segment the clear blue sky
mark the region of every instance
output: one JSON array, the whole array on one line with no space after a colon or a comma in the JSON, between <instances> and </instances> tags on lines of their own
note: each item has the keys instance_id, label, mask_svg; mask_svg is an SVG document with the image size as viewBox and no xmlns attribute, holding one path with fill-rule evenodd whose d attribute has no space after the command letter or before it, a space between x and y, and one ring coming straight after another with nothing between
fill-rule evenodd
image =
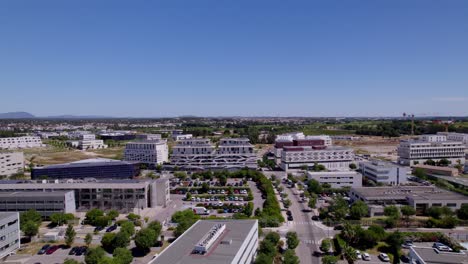
<instances>
[{"instance_id":1,"label":"clear blue sky","mask_svg":"<svg viewBox=\"0 0 468 264\"><path fill-rule=\"evenodd\" d=\"M96 1L0 0L0 112L27 111L40 116L64 114L157 117L182 115L307 116L361 116L400 115L404 112L420 115L468 115L468 0L370 0L274 1L240 0Z\"/></svg>"}]
</instances>

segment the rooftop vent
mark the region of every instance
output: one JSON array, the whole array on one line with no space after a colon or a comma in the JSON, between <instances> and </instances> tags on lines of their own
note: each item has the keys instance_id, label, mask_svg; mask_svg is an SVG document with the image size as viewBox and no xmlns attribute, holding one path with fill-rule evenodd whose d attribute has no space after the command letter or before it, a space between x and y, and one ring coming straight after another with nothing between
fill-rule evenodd
<instances>
[{"instance_id":1,"label":"rooftop vent","mask_svg":"<svg viewBox=\"0 0 468 264\"><path fill-rule=\"evenodd\" d=\"M225 224L215 224L208 232L208 233L204 235L200 241L196 244L194 248L193 253L198 254L205 254L213 244L220 236L226 228Z\"/></svg>"}]
</instances>

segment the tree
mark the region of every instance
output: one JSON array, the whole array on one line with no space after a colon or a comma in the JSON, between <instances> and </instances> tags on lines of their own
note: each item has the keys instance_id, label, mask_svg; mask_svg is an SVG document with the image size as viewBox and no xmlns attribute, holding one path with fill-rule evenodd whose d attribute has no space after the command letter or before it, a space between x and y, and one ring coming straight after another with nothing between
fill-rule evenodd
<instances>
[{"instance_id":1,"label":"tree","mask_svg":"<svg viewBox=\"0 0 468 264\"><path fill-rule=\"evenodd\" d=\"M157 237L161 234L162 226L160 222L158 221L152 221L152 222L148 224L147 228L149 228L155 231Z\"/></svg>"},{"instance_id":2,"label":"tree","mask_svg":"<svg viewBox=\"0 0 468 264\"><path fill-rule=\"evenodd\" d=\"M362 228L361 227L357 225L353 225L348 222L345 222L343 226L343 228L341 232L341 235L345 241L346 241L350 244L354 245L358 242L359 236L359 232L360 232Z\"/></svg>"},{"instance_id":3,"label":"tree","mask_svg":"<svg viewBox=\"0 0 468 264\"><path fill-rule=\"evenodd\" d=\"M402 234L398 231L396 231L392 233L387 237L386 241L389 246L394 257L393 262L394 263L399 263L399 253L403 242L403 238Z\"/></svg>"},{"instance_id":4,"label":"tree","mask_svg":"<svg viewBox=\"0 0 468 264\"><path fill-rule=\"evenodd\" d=\"M294 251L294 250L289 249L285 251L283 255L283 264L298 264L300 263L299 259L296 255Z\"/></svg>"},{"instance_id":5,"label":"tree","mask_svg":"<svg viewBox=\"0 0 468 264\"><path fill-rule=\"evenodd\" d=\"M278 245L274 244L271 240L263 240L260 244L259 249L259 253L262 253L270 256L273 258L277 250L276 251L276 246Z\"/></svg>"},{"instance_id":6,"label":"tree","mask_svg":"<svg viewBox=\"0 0 468 264\"><path fill-rule=\"evenodd\" d=\"M129 213L131 214L128 214L127 218L131 221L135 221L140 219L141 217L142 216L133 213Z\"/></svg>"},{"instance_id":7,"label":"tree","mask_svg":"<svg viewBox=\"0 0 468 264\"><path fill-rule=\"evenodd\" d=\"M200 190L200 193L207 193L210 188L207 182L203 182Z\"/></svg>"},{"instance_id":8,"label":"tree","mask_svg":"<svg viewBox=\"0 0 468 264\"><path fill-rule=\"evenodd\" d=\"M392 218L399 219L400 217L400 212L397 206L392 205L390 206L386 206L384 209L384 215L390 217L394 217Z\"/></svg>"},{"instance_id":9,"label":"tree","mask_svg":"<svg viewBox=\"0 0 468 264\"><path fill-rule=\"evenodd\" d=\"M120 231L115 236L113 240L113 245L112 243L113 248L125 248L129 245L130 241L130 236L128 233Z\"/></svg>"},{"instance_id":10,"label":"tree","mask_svg":"<svg viewBox=\"0 0 468 264\"><path fill-rule=\"evenodd\" d=\"M151 246L153 246L157 238L156 233L153 229L146 228L142 228L135 236L134 240L136 247L143 251L147 252Z\"/></svg>"},{"instance_id":11,"label":"tree","mask_svg":"<svg viewBox=\"0 0 468 264\"><path fill-rule=\"evenodd\" d=\"M348 203L343 197L339 196L337 196L330 204L329 208L328 209L329 214L334 221L338 222L342 222L348 213L349 211Z\"/></svg>"},{"instance_id":12,"label":"tree","mask_svg":"<svg viewBox=\"0 0 468 264\"><path fill-rule=\"evenodd\" d=\"M405 220L407 224L408 227L409 225L410 216L415 215L416 212L414 208L410 206L402 206L400 210L401 210L402 215L405 216Z\"/></svg>"},{"instance_id":13,"label":"tree","mask_svg":"<svg viewBox=\"0 0 468 264\"><path fill-rule=\"evenodd\" d=\"M331 244L329 239L323 239L321 243L320 249L324 252L327 252L325 253L329 252L330 248L331 248Z\"/></svg>"},{"instance_id":14,"label":"tree","mask_svg":"<svg viewBox=\"0 0 468 264\"><path fill-rule=\"evenodd\" d=\"M441 227L444 228L451 228L449 229L455 228L458 223L458 219L455 217L451 215L445 215L441 220Z\"/></svg>"},{"instance_id":15,"label":"tree","mask_svg":"<svg viewBox=\"0 0 468 264\"><path fill-rule=\"evenodd\" d=\"M298 236L296 232L293 232L289 231L291 232L287 232L286 236L288 248L294 250L299 244L299 240Z\"/></svg>"},{"instance_id":16,"label":"tree","mask_svg":"<svg viewBox=\"0 0 468 264\"><path fill-rule=\"evenodd\" d=\"M94 226L102 227L106 227L109 223L111 221L109 217L107 216L98 216L94 221Z\"/></svg>"},{"instance_id":17,"label":"tree","mask_svg":"<svg viewBox=\"0 0 468 264\"><path fill-rule=\"evenodd\" d=\"M368 215L368 208L367 204L360 200L359 200L353 204L350 209L350 215L352 219L359 220L363 217L367 215Z\"/></svg>"},{"instance_id":18,"label":"tree","mask_svg":"<svg viewBox=\"0 0 468 264\"><path fill-rule=\"evenodd\" d=\"M289 199L285 199L283 202L284 207L286 208L290 207L292 203Z\"/></svg>"},{"instance_id":19,"label":"tree","mask_svg":"<svg viewBox=\"0 0 468 264\"><path fill-rule=\"evenodd\" d=\"M85 263L88 264L102 264L101 260L105 255L105 251L100 247L96 247L98 248L90 248L87 253L85 257Z\"/></svg>"},{"instance_id":20,"label":"tree","mask_svg":"<svg viewBox=\"0 0 468 264\"><path fill-rule=\"evenodd\" d=\"M441 159L438 163L438 166L441 166L446 167L451 164L451 161L445 158Z\"/></svg>"},{"instance_id":21,"label":"tree","mask_svg":"<svg viewBox=\"0 0 468 264\"><path fill-rule=\"evenodd\" d=\"M98 217L100 217L104 216L104 212L102 210L95 208L92 209L86 213L86 223L87 223L94 226L96 221Z\"/></svg>"},{"instance_id":22,"label":"tree","mask_svg":"<svg viewBox=\"0 0 468 264\"><path fill-rule=\"evenodd\" d=\"M274 232L270 232L265 236L265 240L269 240L270 241L275 245L277 245L280 240L280 235L278 233Z\"/></svg>"},{"instance_id":23,"label":"tree","mask_svg":"<svg viewBox=\"0 0 468 264\"><path fill-rule=\"evenodd\" d=\"M463 220L468 220L468 204L462 204L462 205L459 210L458 208L457 214L458 218L462 219Z\"/></svg>"},{"instance_id":24,"label":"tree","mask_svg":"<svg viewBox=\"0 0 468 264\"><path fill-rule=\"evenodd\" d=\"M133 222L130 221L126 221L122 223L121 226L120 232L124 232L128 234L129 236L133 236L135 233L135 226Z\"/></svg>"},{"instance_id":25,"label":"tree","mask_svg":"<svg viewBox=\"0 0 468 264\"><path fill-rule=\"evenodd\" d=\"M113 253L114 261L117 264L129 264L133 261L133 257L131 251L126 248L122 248L118 247L120 248L116 248Z\"/></svg>"},{"instance_id":26,"label":"tree","mask_svg":"<svg viewBox=\"0 0 468 264\"><path fill-rule=\"evenodd\" d=\"M76 234L76 233L72 225L68 225L68 226L65 233L65 242L67 246L68 247L69 247L73 244Z\"/></svg>"},{"instance_id":27,"label":"tree","mask_svg":"<svg viewBox=\"0 0 468 264\"><path fill-rule=\"evenodd\" d=\"M314 179L312 179L307 182L307 189L309 193L315 193L317 194L322 193L323 190L322 187L318 181Z\"/></svg>"},{"instance_id":28,"label":"tree","mask_svg":"<svg viewBox=\"0 0 468 264\"><path fill-rule=\"evenodd\" d=\"M115 248L114 244L114 240L116 235L115 233L105 233L101 239L101 244L104 249L109 252L113 252L114 248Z\"/></svg>"},{"instance_id":29,"label":"tree","mask_svg":"<svg viewBox=\"0 0 468 264\"><path fill-rule=\"evenodd\" d=\"M322 259L322 264L334 264L338 263L338 257L329 255L325 256L323 256Z\"/></svg>"},{"instance_id":30,"label":"tree","mask_svg":"<svg viewBox=\"0 0 468 264\"><path fill-rule=\"evenodd\" d=\"M273 262L273 257L269 255L264 253L259 253L256 258L254 263L257 264L272 264Z\"/></svg>"},{"instance_id":31,"label":"tree","mask_svg":"<svg viewBox=\"0 0 468 264\"><path fill-rule=\"evenodd\" d=\"M27 237L28 236L31 240L31 237L36 236L39 230L39 226L38 224L31 220L30 220L25 223L21 225L21 229Z\"/></svg>"},{"instance_id":32,"label":"tree","mask_svg":"<svg viewBox=\"0 0 468 264\"><path fill-rule=\"evenodd\" d=\"M218 179L221 185L221 186L225 186L227 182L227 178L226 175L222 174L223 175L220 175Z\"/></svg>"},{"instance_id":33,"label":"tree","mask_svg":"<svg viewBox=\"0 0 468 264\"><path fill-rule=\"evenodd\" d=\"M119 215L119 212L116 210L112 210L108 211L106 215L112 220L116 219Z\"/></svg>"},{"instance_id":34,"label":"tree","mask_svg":"<svg viewBox=\"0 0 468 264\"><path fill-rule=\"evenodd\" d=\"M23 226L26 222L31 221L36 224L39 225L40 225L42 221L42 217L41 216L36 210L32 209L29 210L21 213L20 216L20 226Z\"/></svg>"},{"instance_id":35,"label":"tree","mask_svg":"<svg viewBox=\"0 0 468 264\"><path fill-rule=\"evenodd\" d=\"M349 168L352 170L358 169L357 168L356 164L352 163L349 165Z\"/></svg>"},{"instance_id":36,"label":"tree","mask_svg":"<svg viewBox=\"0 0 468 264\"><path fill-rule=\"evenodd\" d=\"M343 249L343 254L345 259L347 260L348 264L353 264L357 259L357 257L356 250L352 247L346 244Z\"/></svg>"},{"instance_id":37,"label":"tree","mask_svg":"<svg viewBox=\"0 0 468 264\"><path fill-rule=\"evenodd\" d=\"M66 223L67 221L72 220L74 219L74 215L72 214L56 213L54 213L49 216L50 220L53 225L57 225L60 226Z\"/></svg>"},{"instance_id":38,"label":"tree","mask_svg":"<svg viewBox=\"0 0 468 264\"><path fill-rule=\"evenodd\" d=\"M86 235L84 239L84 241L87 247L90 247L88 246L92 243L93 235L90 233L86 234Z\"/></svg>"},{"instance_id":39,"label":"tree","mask_svg":"<svg viewBox=\"0 0 468 264\"><path fill-rule=\"evenodd\" d=\"M67 260L66 258L63 264L80 264L82 263L76 260L67 258Z\"/></svg>"},{"instance_id":40,"label":"tree","mask_svg":"<svg viewBox=\"0 0 468 264\"><path fill-rule=\"evenodd\" d=\"M243 210L243 213L248 217L252 216L254 205L252 202L248 202L245 206Z\"/></svg>"},{"instance_id":41,"label":"tree","mask_svg":"<svg viewBox=\"0 0 468 264\"><path fill-rule=\"evenodd\" d=\"M436 165L436 162L434 160L430 159L426 160L424 163L425 165L429 165L434 166Z\"/></svg>"},{"instance_id":42,"label":"tree","mask_svg":"<svg viewBox=\"0 0 468 264\"><path fill-rule=\"evenodd\" d=\"M309 200L308 205L311 209L315 208L316 206L317 199L315 197L311 197Z\"/></svg>"}]
</instances>

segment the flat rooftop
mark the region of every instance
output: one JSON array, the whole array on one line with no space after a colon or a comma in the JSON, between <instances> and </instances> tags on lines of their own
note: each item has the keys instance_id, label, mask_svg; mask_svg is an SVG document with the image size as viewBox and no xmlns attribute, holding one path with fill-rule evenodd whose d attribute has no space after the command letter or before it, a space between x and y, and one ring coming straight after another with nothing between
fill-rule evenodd
<instances>
[{"instance_id":1,"label":"flat rooftop","mask_svg":"<svg viewBox=\"0 0 468 264\"><path fill-rule=\"evenodd\" d=\"M133 164L135 164L135 162L130 162L118 160L99 158L96 158L92 159L87 159L74 162L60 164L52 165L41 167L35 167L34 170L49 169L61 168L82 167L91 167L95 166L112 165Z\"/></svg>"},{"instance_id":2,"label":"flat rooftop","mask_svg":"<svg viewBox=\"0 0 468 264\"><path fill-rule=\"evenodd\" d=\"M127 179L129 180L88 180L90 181L82 180L61 180L57 182L53 181L47 181L44 183L40 181L36 181L30 180L31 181L11 180L4 180L0 181L0 190L31 189L83 189L87 188L90 189L94 188L113 189L138 189L145 188L151 180L142 181Z\"/></svg>"},{"instance_id":3,"label":"flat rooftop","mask_svg":"<svg viewBox=\"0 0 468 264\"><path fill-rule=\"evenodd\" d=\"M437 251L433 248L425 247L413 247L414 252L427 263L436 264L464 264L468 263L468 256L464 253L457 253L443 252Z\"/></svg>"},{"instance_id":4,"label":"flat rooftop","mask_svg":"<svg viewBox=\"0 0 468 264\"><path fill-rule=\"evenodd\" d=\"M400 200L405 199L409 197L417 201L426 200L459 200L468 199L468 197L457 193L444 190L436 187L430 186L390 186L388 187L359 187L351 188L350 191L356 193L363 198L367 200Z\"/></svg>"},{"instance_id":5,"label":"flat rooftop","mask_svg":"<svg viewBox=\"0 0 468 264\"><path fill-rule=\"evenodd\" d=\"M0 199L2 198L21 197L33 197L31 198L38 197L64 197L65 193L72 192L71 190L69 191L56 191L52 192L34 191L27 191L7 192L0 192Z\"/></svg>"},{"instance_id":6,"label":"flat rooftop","mask_svg":"<svg viewBox=\"0 0 468 264\"><path fill-rule=\"evenodd\" d=\"M230 264L250 231L251 231L257 220L200 220L188 230L167 248L151 263L160 264ZM218 238L205 255L192 254L194 247L199 241L214 225L220 223L226 225L226 229L219 239ZM232 240L232 244L220 244L221 241L228 241Z\"/></svg>"},{"instance_id":7,"label":"flat rooftop","mask_svg":"<svg viewBox=\"0 0 468 264\"><path fill-rule=\"evenodd\" d=\"M0 212L0 220L1 220L12 217L12 216L16 216L19 214L16 212Z\"/></svg>"}]
</instances>

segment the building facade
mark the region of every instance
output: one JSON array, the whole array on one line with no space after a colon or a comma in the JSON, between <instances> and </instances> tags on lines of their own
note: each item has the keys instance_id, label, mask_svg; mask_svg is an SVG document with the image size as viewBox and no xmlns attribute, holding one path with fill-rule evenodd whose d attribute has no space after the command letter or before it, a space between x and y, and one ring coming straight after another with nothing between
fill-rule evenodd
<instances>
[{"instance_id":1,"label":"building facade","mask_svg":"<svg viewBox=\"0 0 468 264\"><path fill-rule=\"evenodd\" d=\"M362 187L362 175L355 171L328 171L318 172L308 171L307 174L309 180L313 179L318 181L321 184L328 183L332 188L353 187Z\"/></svg>"},{"instance_id":2,"label":"building facade","mask_svg":"<svg viewBox=\"0 0 468 264\"><path fill-rule=\"evenodd\" d=\"M13 253L20 248L20 229L19 212L0 212L0 259Z\"/></svg>"},{"instance_id":3,"label":"building facade","mask_svg":"<svg viewBox=\"0 0 468 264\"><path fill-rule=\"evenodd\" d=\"M168 247L148 263L157 264L175 263L182 264L250 264L254 262L258 245L258 220L199 220L183 234L179 237Z\"/></svg>"},{"instance_id":4,"label":"building facade","mask_svg":"<svg viewBox=\"0 0 468 264\"><path fill-rule=\"evenodd\" d=\"M130 142L126 144L124 155L124 160L127 161L137 162L154 165L162 164L168 162L168 157L169 153L168 149L167 142L162 140L146 140L144 141Z\"/></svg>"},{"instance_id":5,"label":"building facade","mask_svg":"<svg viewBox=\"0 0 468 264\"><path fill-rule=\"evenodd\" d=\"M310 136L306 136L301 132L292 132L294 133L289 133L276 136L274 150L275 157L278 159L281 158L284 147L301 146L311 146L309 147L318 146L332 146L332 141L331 137L326 135Z\"/></svg>"},{"instance_id":6,"label":"building facade","mask_svg":"<svg viewBox=\"0 0 468 264\"><path fill-rule=\"evenodd\" d=\"M0 153L0 176L10 176L19 172L23 171L24 167L24 156L22 152L6 152L4 153Z\"/></svg>"},{"instance_id":7,"label":"building facade","mask_svg":"<svg viewBox=\"0 0 468 264\"><path fill-rule=\"evenodd\" d=\"M320 164L326 167L327 170L348 170L350 164L354 162L354 149L336 146L317 146L313 147L307 146L305 147L284 147L282 153L280 163L280 167L285 171L302 169L304 167L311 168L316 164Z\"/></svg>"},{"instance_id":8,"label":"building facade","mask_svg":"<svg viewBox=\"0 0 468 264\"><path fill-rule=\"evenodd\" d=\"M76 211L76 207L74 191L59 191L53 192L33 191L29 192L25 191L7 192L0 192L0 212L22 212L34 209L44 217L48 217L54 213L70 213L74 214Z\"/></svg>"},{"instance_id":9,"label":"building facade","mask_svg":"<svg viewBox=\"0 0 468 264\"><path fill-rule=\"evenodd\" d=\"M16 149L24 149L28 148L41 147L43 146L41 138L37 136L25 136L21 137L0 138L0 149L5 149L9 150Z\"/></svg>"},{"instance_id":10,"label":"building facade","mask_svg":"<svg viewBox=\"0 0 468 264\"><path fill-rule=\"evenodd\" d=\"M69 146L83 150L94 149L101 149L109 147L103 143L105 142L101 139L96 139L96 136L93 134L83 134L79 136L79 140L77 141L68 141L67 143Z\"/></svg>"},{"instance_id":11,"label":"building facade","mask_svg":"<svg viewBox=\"0 0 468 264\"><path fill-rule=\"evenodd\" d=\"M191 134L173 134L172 137L174 141L178 141L182 140L191 139L193 138L193 135Z\"/></svg>"},{"instance_id":12,"label":"building facade","mask_svg":"<svg viewBox=\"0 0 468 264\"><path fill-rule=\"evenodd\" d=\"M70 180L62 180L46 181L48 180L26 182L22 181L0 181L0 193L5 192L49 192L74 191L75 207L77 211L86 211L92 208L97 208L105 210L114 209L123 212L133 212L131 211L147 208L153 208L157 206L165 206L170 199L169 188L169 183L164 179L139 181L140 180L98 180L94 179L78 180L68 179Z\"/></svg>"},{"instance_id":13,"label":"building facade","mask_svg":"<svg viewBox=\"0 0 468 264\"><path fill-rule=\"evenodd\" d=\"M440 161L442 159L447 159L453 164L465 164L465 145L459 141L448 141L445 135L425 135L416 140L411 139L409 140L401 140L397 151L398 153L398 163L402 165L411 166L418 164L422 164L428 160Z\"/></svg>"},{"instance_id":14,"label":"building facade","mask_svg":"<svg viewBox=\"0 0 468 264\"><path fill-rule=\"evenodd\" d=\"M363 176L377 183L382 183L388 185L398 185L407 183L407 177L411 170L407 167L400 166L394 163L377 160L373 160L368 162L359 162L359 168Z\"/></svg>"},{"instance_id":15,"label":"building facade","mask_svg":"<svg viewBox=\"0 0 468 264\"><path fill-rule=\"evenodd\" d=\"M116 160L98 158L96 159L90 159L74 162L62 164L46 166L44 167L34 167L31 173L31 178L34 179L48 178L53 179L69 179L92 178L101 179L105 178L112 179L126 179L138 176L140 171L138 163Z\"/></svg>"},{"instance_id":16,"label":"building facade","mask_svg":"<svg viewBox=\"0 0 468 264\"><path fill-rule=\"evenodd\" d=\"M137 134L136 137L137 140L150 141L157 140L161 140L162 138L161 134Z\"/></svg>"}]
</instances>

